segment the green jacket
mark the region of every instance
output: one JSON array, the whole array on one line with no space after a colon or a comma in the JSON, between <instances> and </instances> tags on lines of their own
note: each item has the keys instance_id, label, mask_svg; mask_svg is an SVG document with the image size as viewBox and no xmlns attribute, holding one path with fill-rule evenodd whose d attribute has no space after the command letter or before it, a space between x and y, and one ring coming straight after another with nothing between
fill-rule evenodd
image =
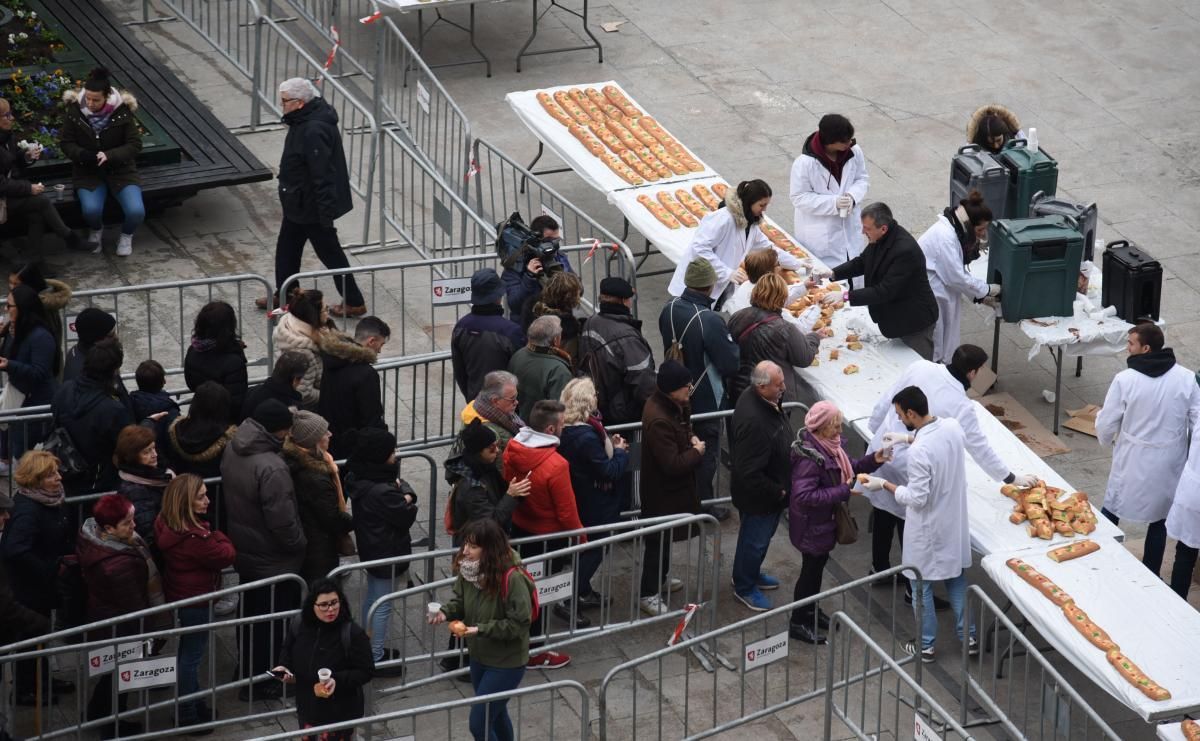
<instances>
[{"instance_id":1,"label":"green jacket","mask_svg":"<svg viewBox=\"0 0 1200 741\"><path fill-rule=\"evenodd\" d=\"M472 660L492 668L514 668L526 665L529 657L529 631L531 620L533 584L522 574L514 571L509 577L509 586L506 599L501 600L500 595L488 595L459 576L453 586L453 598L440 609L449 620L461 620L468 626L478 626L479 630L475 636L467 638L467 647ZM514 565L520 565L520 557L514 552L512 556Z\"/></svg>"},{"instance_id":2,"label":"green jacket","mask_svg":"<svg viewBox=\"0 0 1200 741\"><path fill-rule=\"evenodd\" d=\"M518 350L511 358L508 371L517 376L520 401L519 413L522 419L527 421L534 405L541 400L558 400L562 390L573 376L569 358L564 351L557 348L531 348L527 346Z\"/></svg>"}]
</instances>

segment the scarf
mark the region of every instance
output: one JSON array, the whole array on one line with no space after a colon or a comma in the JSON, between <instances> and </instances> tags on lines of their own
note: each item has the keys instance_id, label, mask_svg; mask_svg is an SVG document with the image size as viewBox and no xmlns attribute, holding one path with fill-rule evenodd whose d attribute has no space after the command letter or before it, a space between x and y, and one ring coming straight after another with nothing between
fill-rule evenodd
<instances>
[{"instance_id":1,"label":"scarf","mask_svg":"<svg viewBox=\"0 0 1200 741\"><path fill-rule=\"evenodd\" d=\"M477 587L479 586L480 576L480 560L472 560L462 559L459 563L459 575L466 581Z\"/></svg>"},{"instance_id":2,"label":"scarf","mask_svg":"<svg viewBox=\"0 0 1200 741\"><path fill-rule=\"evenodd\" d=\"M18 487L17 492L42 505L50 507L56 507L62 505L65 498L65 490L61 483L56 489L47 489Z\"/></svg>"},{"instance_id":3,"label":"scarf","mask_svg":"<svg viewBox=\"0 0 1200 741\"><path fill-rule=\"evenodd\" d=\"M196 350L198 352L208 352L214 350L217 346L217 341L214 339L203 339L193 336L190 344L192 349Z\"/></svg>"},{"instance_id":4,"label":"scarf","mask_svg":"<svg viewBox=\"0 0 1200 741\"><path fill-rule=\"evenodd\" d=\"M326 463L329 465L332 471L331 478L336 492L339 510L344 513L347 511L347 507L338 466L332 455L327 451L323 451L321 454Z\"/></svg>"},{"instance_id":5,"label":"scarf","mask_svg":"<svg viewBox=\"0 0 1200 741\"><path fill-rule=\"evenodd\" d=\"M476 412L488 421L500 425L512 435L516 435L519 430L525 423L516 412L506 414L478 395L473 403Z\"/></svg>"},{"instance_id":6,"label":"scarf","mask_svg":"<svg viewBox=\"0 0 1200 741\"><path fill-rule=\"evenodd\" d=\"M851 148L837 154L836 158L831 159L828 155L818 132L811 137L811 145L814 152L819 155L818 160L830 173L839 184L841 183L844 166L854 155L852 147L856 144L856 140L851 139Z\"/></svg>"},{"instance_id":7,"label":"scarf","mask_svg":"<svg viewBox=\"0 0 1200 741\"><path fill-rule=\"evenodd\" d=\"M156 488L163 488L176 476L171 469L153 469L143 466L124 466L119 469L118 475L121 480L140 485Z\"/></svg>"},{"instance_id":8,"label":"scarf","mask_svg":"<svg viewBox=\"0 0 1200 741\"><path fill-rule=\"evenodd\" d=\"M840 434L835 440L827 440L810 431L812 437L816 442L823 452L835 461L840 469L843 482L849 480L853 475L853 470L849 459L843 447L843 438Z\"/></svg>"},{"instance_id":9,"label":"scarf","mask_svg":"<svg viewBox=\"0 0 1200 741\"><path fill-rule=\"evenodd\" d=\"M93 112L87 106L84 96L80 94L79 99L81 112L95 133L99 134L109 123L113 114L123 101L120 93L114 87L100 112Z\"/></svg>"},{"instance_id":10,"label":"scarf","mask_svg":"<svg viewBox=\"0 0 1200 741\"><path fill-rule=\"evenodd\" d=\"M81 529L81 536L105 548L116 551L134 552L145 561L147 568L147 592L151 608L165 604L165 599L160 572L149 548L141 536L134 532L129 540L121 540L105 533L93 518L88 518ZM158 629L164 627L167 618L173 619L168 612L147 619Z\"/></svg>"}]
</instances>

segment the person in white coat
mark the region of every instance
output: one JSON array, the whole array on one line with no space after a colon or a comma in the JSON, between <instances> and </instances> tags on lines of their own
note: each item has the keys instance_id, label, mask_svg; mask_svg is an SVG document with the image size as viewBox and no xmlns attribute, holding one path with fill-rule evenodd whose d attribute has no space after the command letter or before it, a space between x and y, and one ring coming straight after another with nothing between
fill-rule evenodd
<instances>
[{"instance_id":1,"label":"person in white coat","mask_svg":"<svg viewBox=\"0 0 1200 741\"><path fill-rule=\"evenodd\" d=\"M979 257L981 245L986 242L988 228L994 217L980 192L974 190L953 209L947 208L932 226L917 239L925 258L927 274L938 308L938 318L934 328L932 361L941 363L949 362L951 355L960 343L961 298L993 304L1000 293L1000 288L974 276L968 271L968 264Z\"/></svg>"},{"instance_id":2,"label":"person in white coat","mask_svg":"<svg viewBox=\"0 0 1200 741\"><path fill-rule=\"evenodd\" d=\"M1166 539L1166 519L1186 462L1189 433L1200 418L1200 394L1193 372L1177 364L1172 348L1164 348L1165 340L1162 330L1152 323L1144 322L1130 329L1127 340L1128 367L1114 377L1096 420L1097 439L1102 446L1113 446L1112 463L1102 511L1115 525L1123 519L1138 523L1149 523L1144 548L1143 563L1156 575L1160 573Z\"/></svg>"},{"instance_id":3,"label":"person in white coat","mask_svg":"<svg viewBox=\"0 0 1200 741\"><path fill-rule=\"evenodd\" d=\"M801 154L795 159L790 172L790 197L795 209L794 235L807 250L830 269L860 255L866 245L861 230L861 205L867 194L869 179L865 156L854 140L854 127L846 117L839 114L827 114L821 118L817 130L805 140Z\"/></svg>"},{"instance_id":4,"label":"person in white coat","mask_svg":"<svg viewBox=\"0 0 1200 741\"><path fill-rule=\"evenodd\" d=\"M901 484L907 483L909 446L913 439L893 411L892 399L899 391L911 385L921 389L927 399L932 414L941 418L955 418L965 435L967 451L983 471L996 480L1024 487L1035 484L1038 478L1031 474L1015 474L993 449L981 429L977 416L978 405L966 395L979 369L988 361L988 354L978 346L966 344L956 348L948 365L918 360L908 366L888 391L881 395L874 408L869 424L872 433L868 453L892 447L893 458L881 467L876 475ZM872 536L872 568L877 574L890 568L890 554L894 531L899 530L903 541L906 515L905 506L885 490L867 491L867 496L875 509Z\"/></svg>"},{"instance_id":5,"label":"person in white coat","mask_svg":"<svg viewBox=\"0 0 1200 741\"><path fill-rule=\"evenodd\" d=\"M738 268L750 250L763 249L775 250L780 265L793 270L801 270L806 266L801 260L774 246L759 227L772 197L772 190L765 181L758 179L742 182L733 190L727 192L723 207L703 216L690 244L678 263L667 291L678 298L685 289L684 275L692 259L701 258L711 263L719 278L711 291L717 309L721 307L720 297L730 285L745 282L746 274Z\"/></svg>"},{"instance_id":6,"label":"person in white coat","mask_svg":"<svg viewBox=\"0 0 1200 741\"><path fill-rule=\"evenodd\" d=\"M1200 426L1192 426L1191 444L1186 465L1181 475L1166 522L1168 536L1177 540L1174 562L1169 586L1186 601L1200 548Z\"/></svg>"},{"instance_id":7,"label":"person in white coat","mask_svg":"<svg viewBox=\"0 0 1200 741\"><path fill-rule=\"evenodd\" d=\"M921 634L919 639L906 643L903 649L927 663L934 662L937 624L932 591L933 582L942 581L946 587L955 616L956 631L960 641L967 641L969 655L979 654L974 625L967 613L965 569L972 564L968 521L964 431L955 418L932 416L926 395L915 385L903 389L892 398L896 416L915 436L907 457L907 484L898 485L877 475L868 476L862 486L869 491L886 490L907 508L909 522L903 538L903 562L914 567L920 574L911 576L914 590L921 597L921 608L916 610Z\"/></svg>"}]
</instances>

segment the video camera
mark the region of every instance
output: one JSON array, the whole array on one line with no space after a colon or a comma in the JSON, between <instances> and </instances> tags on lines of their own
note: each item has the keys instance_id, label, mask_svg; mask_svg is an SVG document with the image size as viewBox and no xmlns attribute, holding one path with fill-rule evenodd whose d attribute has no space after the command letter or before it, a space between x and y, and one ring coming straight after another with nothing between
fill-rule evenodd
<instances>
[{"instance_id":1,"label":"video camera","mask_svg":"<svg viewBox=\"0 0 1200 741\"><path fill-rule=\"evenodd\" d=\"M558 238L549 239L538 236L532 236L524 247L527 254L525 262L535 258L539 260L542 266L543 274L547 276L563 270L563 266L557 257L561 244Z\"/></svg>"}]
</instances>

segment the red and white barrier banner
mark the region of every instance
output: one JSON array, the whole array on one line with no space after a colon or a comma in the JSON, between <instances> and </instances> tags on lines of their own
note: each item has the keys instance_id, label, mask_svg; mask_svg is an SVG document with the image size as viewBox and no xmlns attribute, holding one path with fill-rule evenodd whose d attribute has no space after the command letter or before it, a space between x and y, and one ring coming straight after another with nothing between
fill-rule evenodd
<instances>
[{"instance_id":1,"label":"red and white barrier banner","mask_svg":"<svg viewBox=\"0 0 1200 741\"><path fill-rule=\"evenodd\" d=\"M700 606L699 604L691 603L685 605L685 612L673 632L666 645L669 647L678 643L683 637L688 625Z\"/></svg>"}]
</instances>

